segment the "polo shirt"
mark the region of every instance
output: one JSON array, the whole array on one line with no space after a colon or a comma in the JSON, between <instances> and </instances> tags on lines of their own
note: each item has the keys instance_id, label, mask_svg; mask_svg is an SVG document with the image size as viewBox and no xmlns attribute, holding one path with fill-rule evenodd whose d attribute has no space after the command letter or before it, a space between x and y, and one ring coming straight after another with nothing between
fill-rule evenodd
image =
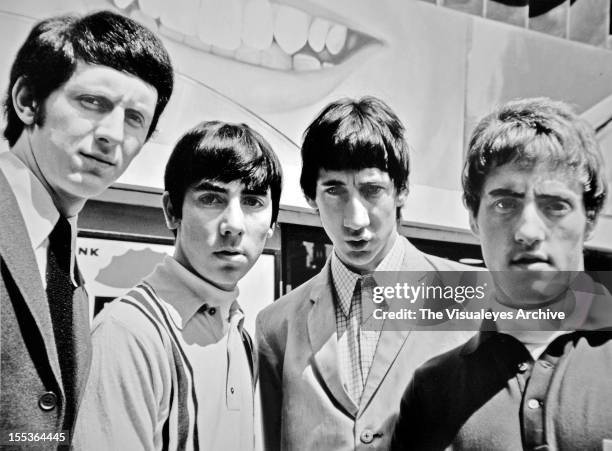
<instances>
[{"instance_id":1,"label":"polo shirt","mask_svg":"<svg viewBox=\"0 0 612 451\"><path fill-rule=\"evenodd\" d=\"M432 359L417 370L401 401L400 414L390 449L435 450L451 447L455 450L490 449L501 450L574 450L603 449L612 443L612 339L611 296L605 289L603 294L588 302L590 309L580 329L565 332L555 337L535 359L525 345L511 335L497 331L493 321L484 321L480 332L464 345Z\"/></svg>"},{"instance_id":2,"label":"polo shirt","mask_svg":"<svg viewBox=\"0 0 612 451\"><path fill-rule=\"evenodd\" d=\"M94 321L92 334L93 348L92 368L76 426L75 445L76 449L99 450L121 449L140 450L183 449L190 450L248 450L254 448L254 406L253 361L249 342L245 347L246 331L242 330L243 316L236 299L238 291L222 291L191 272L168 255L144 281L128 293L104 308Z\"/></svg>"}]
</instances>

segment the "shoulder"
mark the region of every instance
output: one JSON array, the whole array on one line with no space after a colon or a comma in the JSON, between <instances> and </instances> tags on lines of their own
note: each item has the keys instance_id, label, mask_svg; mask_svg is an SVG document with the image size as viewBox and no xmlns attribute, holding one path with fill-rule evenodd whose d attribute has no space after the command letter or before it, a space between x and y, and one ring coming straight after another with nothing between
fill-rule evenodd
<instances>
[{"instance_id":1,"label":"shoulder","mask_svg":"<svg viewBox=\"0 0 612 451\"><path fill-rule=\"evenodd\" d=\"M152 302L144 292L136 287L127 293L107 304L95 318L92 324L92 339L95 345L96 337L110 334L115 335L116 339L135 341L157 346L164 346L166 330L158 314L150 304Z\"/></svg>"},{"instance_id":2,"label":"shoulder","mask_svg":"<svg viewBox=\"0 0 612 451\"><path fill-rule=\"evenodd\" d=\"M326 284L327 277L319 273L304 283L285 295L281 297L273 303L262 310L258 316L258 321L264 323L270 320L277 321L282 318L293 318L296 312L306 307L313 295L313 291ZM326 265L322 271L327 271Z\"/></svg>"},{"instance_id":3,"label":"shoulder","mask_svg":"<svg viewBox=\"0 0 612 451\"><path fill-rule=\"evenodd\" d=\"M423 256L428 262L434 270L439 271L452 271L456 272L459 271L464 272L483 271L485 268L479 268L463 264L455 261L425 253L422 253Z\"/></svg>"},{"instance_id":4,"label":"shoulder","mask_svg":"<svg viewBox=\"0 0 612 451\"><path fill-rule=\"evenodd\" d=\"M417 264L420 266L424 265L428 267L429 270L444 271L477 271L483 268L477 268L440 257L425 253L416 248L407 238L402 236L401 238L404 246L404 270L420 270L425 268L411 268L412 265Z\"/></svg>"},{"instance_id":5,"label":"shoulder","mask_svg":"<svg viewBox=\"0 0 612 451\"><path fill-rule=\"evenodd\" d=\"M465 344L463 343L454 348L432 358L427 361L416 370L416 374L425 380L432 380L432 378L438 379L439 375L447 374L459 365L463 357L462 350Z\"/></svg>"}]
</instances>

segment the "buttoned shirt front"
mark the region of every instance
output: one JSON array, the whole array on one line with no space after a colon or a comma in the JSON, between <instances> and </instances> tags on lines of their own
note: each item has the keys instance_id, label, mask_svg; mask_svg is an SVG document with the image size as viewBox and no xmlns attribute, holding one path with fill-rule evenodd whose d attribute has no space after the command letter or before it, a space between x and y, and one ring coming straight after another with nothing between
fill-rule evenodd
<instances>
[{"instance_id":1,"label":"buttoned shirt front","mask_svg":"<svg viewBox=\"0 0 612 451\"><path fill-rule=\"evenodd\" d=\"M77 423L75 441L80 449L174 449L183 443L186 449L229 450L248 450L254 447L254 401L252 372L242 337L243 315L236 300L237 292L220 290L189 271L171 257L166 257L161 265L131 292L107 306L94 321L92 338L94 354L91 375Z\"/></svg>"},{"instance_id":2,"label":"buttoned shirt front","mask_svg":"<svg viewBox=\"0 0 612 451\"><path fill-rule=\"evenodd\" d=\"M603 289L600 295L593 296L591 301L579 303L589 307L585 318L577 308L567 324L574 324L573 319L580 318L581 329L572 331L556 331L548 335L543 352L533 355L525 345L512 335L498 331L495 322L487 320L482 323L481 331L462 346L432 359L417 370L401 401L400 413L391 449L437 450L448 449L547 450L605 449L612 439L612 385L609 378L612 373L612 318L609 293Z\"/></svg>"}]
</instances>

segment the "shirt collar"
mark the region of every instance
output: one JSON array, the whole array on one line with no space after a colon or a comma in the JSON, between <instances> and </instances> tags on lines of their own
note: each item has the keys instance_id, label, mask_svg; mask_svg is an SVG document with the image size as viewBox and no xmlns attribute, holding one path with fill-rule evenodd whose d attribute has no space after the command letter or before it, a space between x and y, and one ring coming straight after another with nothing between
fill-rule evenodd
<instances>
[{"instance_id":1,"label":"shirt collar","mask_svg":"<svg viewBox=\"0 0 612 451\"><path fill-rule=\"evenodd\" d=\"M48 237L58 220L60 215L50 195L38 179L23 163L19 158L9 151L0 153L0 166L13 191L26 226L27 232L34 249L40 247ZM69 218L74 236L76 217Z\"/></svg>"},{"instance_id":2,"label":"shirt collar","mask_svg":"<svg viewBox=\"0 0 612 451\"><path fill-rule=\"evenodd\" d=\"M154 287L161 299L172 305L180 317L181 323L179 327L184 327L205 304L209 309L215 307L225 322L229 322L231 317L242 312L236 299L238 295L238 287L231 291L226 291L216 287L190 271L183 266L171 256L166 255L163 260L145 280Z\"/></svg>"},{"instance_id":3,"label":"shirt collar","mask_svg":"<svg viewBox=\"0 0 612 451\"><path fill-rule=\"evenodd\" d=\"M60 213L55 206L51 196L40 181L28 167L15 155L11 151L0 152L0 169L4 174L14 194L26 227L27 233L34 251L47 243L48 238L60 217ZM77 231L77 215L67 218L71 228L71 281L75 287L79 285L81 281L75 270L75 254ZM45 270L43 267L42 272L43 279Z\"/></svg>"},{"instance_id":4,"label":"shirt collar","mask_svg":"<svg viewBox=\"0 0 612 451\"><path fill-rule=\"evenodd\" d=\"M349 314L353 294L357 281L361 278L360 274L351 271L340 259L334 251L331 258L331 270L333 283L341 309L345 315ZM398 233L395 233L392 238L394 241L390 250L376 268L375 271L397 271L402 265L404 251L404 247Z\"/></svg>"}]
</instances>

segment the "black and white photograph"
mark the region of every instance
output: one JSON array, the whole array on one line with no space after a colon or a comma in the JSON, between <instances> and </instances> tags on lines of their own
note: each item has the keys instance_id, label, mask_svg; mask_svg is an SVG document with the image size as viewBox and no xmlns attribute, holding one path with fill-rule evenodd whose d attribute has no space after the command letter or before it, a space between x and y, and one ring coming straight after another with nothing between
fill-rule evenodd
<instances>
[{"instance_id":1,"label":"black and white photograph","mask_svg":"<svg viewBox=\"0 0 612 451\"><path fill-rule=\"evenodd\" d=\"M612 450L612 202L612 0L2 0L0 14L0 449L259 451L442 450Z\"/></svg>"}]
</instances>

